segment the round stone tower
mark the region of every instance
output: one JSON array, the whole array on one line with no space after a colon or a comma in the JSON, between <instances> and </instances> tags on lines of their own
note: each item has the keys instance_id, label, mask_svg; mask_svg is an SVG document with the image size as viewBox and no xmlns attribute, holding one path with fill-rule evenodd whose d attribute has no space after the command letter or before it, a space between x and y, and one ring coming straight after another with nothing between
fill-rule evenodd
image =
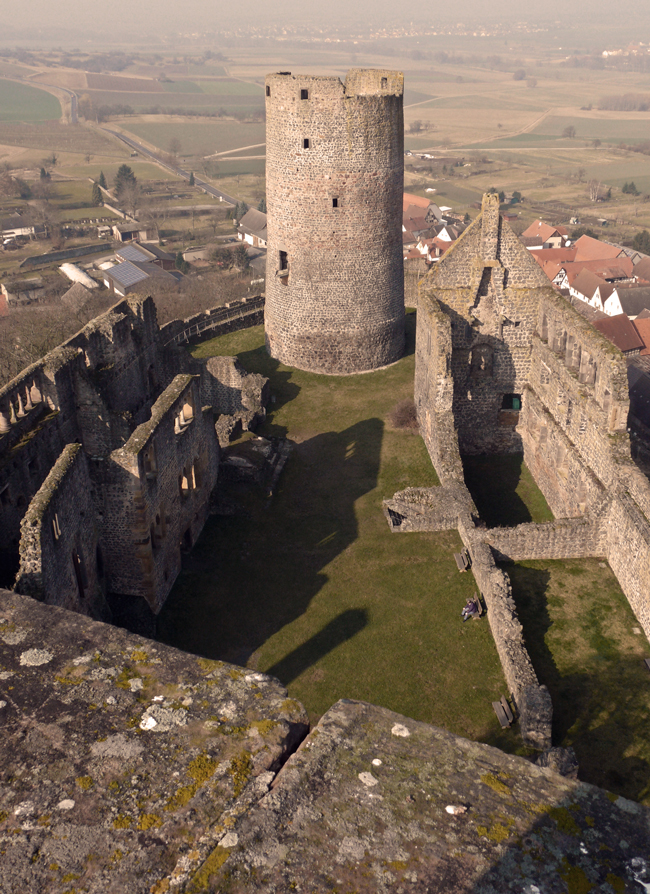
<instances>
[{"instance_id":1,"label":"round stone tower","mask_svg":"<svg viewBox=\"0 0 650 894\"><path fill-rule=\"evenodd\" d=\"M280 72L266 77L267 135L266 139L267 233L267 261L265 323L267 347L271 356L288 365L315 372L344 374L376 369L400 358L404 345L404 302L401 222L403 197L403 76L402 72L352 69L343 84L338 77L303 76Z\"/></svg>"}]
</instances>

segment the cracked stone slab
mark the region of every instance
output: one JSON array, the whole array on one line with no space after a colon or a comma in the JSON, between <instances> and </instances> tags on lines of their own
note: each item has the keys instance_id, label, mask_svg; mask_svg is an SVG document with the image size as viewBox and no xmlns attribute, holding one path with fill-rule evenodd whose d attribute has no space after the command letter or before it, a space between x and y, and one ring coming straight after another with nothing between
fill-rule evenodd
<instances>
[{"instance_id":1,"label":"cracked stone slab","mask_svg":"<svg viewBox=\"0 0 650 894\"><path fill-rule=\"evenodd\" d=\"M0 697L3 743L0 753L0 890L5 894L83 892L87 894L156 894L181 889L219 840L231 844L239 839L232 827L236 817L249 810L266 792L278 768L307 731L307 717L301 705L290 698L276 679L221 662L205 660L59 608L45 605L14 593L0 590Z\"/></svg>"},{"instance_id":2,"label":"cracked stone slab","mask_svg":"<svg viewBox=\"0 0 650 894\"><path fill-rule=\"evenodd\" d=\"M283 894L287 891L423 894L446 892L474 894L564 894L568 891L637 891L636 882L650 883L650 810L486 745L461 739L445 731L361 702L341 701L328 711L279 773L268 794L234 826L238 842L221 840L187 891L247 894Z\"/></svg>"}]
</instances>

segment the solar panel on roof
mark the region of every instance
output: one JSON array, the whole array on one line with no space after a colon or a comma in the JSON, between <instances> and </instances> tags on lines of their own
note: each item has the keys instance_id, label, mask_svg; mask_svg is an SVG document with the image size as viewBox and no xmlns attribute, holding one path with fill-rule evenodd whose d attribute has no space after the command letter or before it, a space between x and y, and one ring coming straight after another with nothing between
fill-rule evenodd
<instances>
[{"instance_id":1,"label":"solar panel on roof","mask_svg":"<svg viewBox=\"0 0 650 894\"><path fill-rule=\"evenodd\" d=\"M148 274L141 270L129 261L125 261L117 265L110 269L110 276L119 283L124 286L128 286L133 285L148 278Z\"/></svg>"},{"instance_id":2,"label":"solar panel on roof","mask_svg":"<svg viewBox=\"0 0 650 894\"><path fill-rule=\"evenodd\" d=\"M136 246L127 244L119 249L116 253L119 257L126 261L136 261L141 262L144 260L148 260L148 255Z\"/></svg>"}]
</instances>

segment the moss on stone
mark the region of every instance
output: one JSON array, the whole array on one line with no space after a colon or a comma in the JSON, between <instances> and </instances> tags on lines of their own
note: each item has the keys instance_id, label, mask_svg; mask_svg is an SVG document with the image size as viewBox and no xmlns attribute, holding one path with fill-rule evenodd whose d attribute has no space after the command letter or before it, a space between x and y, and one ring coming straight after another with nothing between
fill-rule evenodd
<instances>
[{"instance_id":1,"label":"moss on stone","mask_svg":"<svg viewBox=\"0 0 650 894\"><path fill-rule=\"evenodd\" d=\"M571 866L564 857L563 863L565 868L558 873L563 878L567 885L567 894L588 894L594 887L586 875L582 868L575 866Z\"/></svg>"},{"instance_id":2,"label":"moss on stone","mask_svg":"<svg viewBox=\"0 0 650 894\"><path fill-rule=\"evenodd\" d=\"M231 759L230 766L228 772L232 776L234 789L234 796L238 798L246 785L253 769L250 752L244 751L242 754Z\"/></svg>"},{"instance_id":3,"label":"moss on stone","mask_svg":"<svg viewBox=\"0 0 650 894\"><path fill-rule=\"evenodd\" d=\"M162 826L162 819L159 815L150 813L141 814L137 827L139 830L144 831Z\"/></svg>"},{"instance_id":4,"label":"moss on stone","mask_svg":"<svg viewBox=\"0 0 650 894\"><path fill-rule=\"evenodd\" d=\"M199 785L201 785L209 780L213 775L218 765L218 761L209 757L207 754L203 753L189 763L187 773Z\"/></svg>"},{"instance_id":5,"label":"moss on stone","mask_svg":"<svg viewBox=\"0 0 650 894\"><path fill-rule=\"evenodd\" d=\"M125 815L118 815L113 822L113 827L116 829L127 829L131 826L132 820L129 816Z\"/></svg>"},{"instance_id":6,"label":"moss on stone","mask_svg":"<svg viewBox=\"0 0 650 894\"><path fill-rule=\"evenodd\" d=\"M93 787L94 783L90 776L86 775L87 776L78 777L75 779L76 783L82 791L88 791Z\"/></svg>"},{"instance_id":7,"label":"moss on stone","mask_svg":"<svg viewBox=\"0 0 650 894\"><path fill-rule=\"evenodd\" d=\"M561 807L550 807L547 814L555 821L559 831L569 835L578 836L581 834L580 828L577 824L567 808Z\"/></svg>"},{"instance_id":8,"label":"moss on stone","mask_svg":"<svg viewBox=\"0 0 650 894\"><path fill-rule=\"evenodd\" d=\"M211 673L223 667L223 662L216 660L208 659L201 657L197 658L197 662L201 670L206 674Z\"/></svg>"},{"instance_id":9,"label":"moss on stone","mask_svg":"<svg viewBox=\"0 0 650 894\"><path fill-rule=\"evenodd\" d=\"M491 773L487 773L480 776L481 782L493 789L493 790L499 794L507 795L511 795L509 787L497 776Z\"/></svg>"},{"instance_id":10,"label":"moss on stone","mask_svg":"<svg viewBox=\"0 0 650 894\"><path fill-rule=\"evenodd\" d=\"M217 845L193 877L188 889L188 894L196 894L210 890L210 879L224 864L230 854L230 850Z\"/></svg>"},{"instance_id":11,"label":"moss on stone","mask_svg":"<svg viewBox=\"0 0 650 894\"><path fill-rule=\"evenodd\" d=\"M510 837L510 832L507 827L500 823L494 823L490 828L480 825L475 828L479 836L484 837L496 843L500 843Z\"/></svg>"}]
</instances>

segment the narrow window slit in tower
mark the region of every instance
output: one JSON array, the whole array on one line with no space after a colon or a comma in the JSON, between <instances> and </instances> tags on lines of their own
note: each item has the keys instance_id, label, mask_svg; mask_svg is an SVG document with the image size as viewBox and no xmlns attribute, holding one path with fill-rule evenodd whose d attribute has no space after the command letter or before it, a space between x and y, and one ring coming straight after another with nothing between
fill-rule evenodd
<instances>
[{"instance_id":1,"label":"narrow window slit in tower","mask_svg":"<svg viewBox=\"0 0 650 894\"><path fill-rule=\"evenodd\" d=\"M332 200L332 207L334 208L338 208L339 206L339 201L337 197L333 197Z\"/></svg>"},{"instance_id":2,"label":"narrow window slit in tower","mask_svg":"<svg viewBox=\"0 0 650 894\"><path fill-rule=\"evenodd\" d=\"M305 100L309 99L309 93L308 89L301 89L300 94L300 96L301 100Z\"/></svg>"},{"instance_id":3,"label":"narrow window slit in tower","mask_svg":"<svg viewBox=\"0 0 650 894\"><path fill-rule=\"evenodd\" d=\"M271 93L270 86L268 85L266 85L266 96L269 97L270 97Z\"/></svg>"},{"instance_id":4,"label":"narrow window slit in tower","mask_svg":"<svg viewBox=\"0 0 650 894\"><path fill-rule=\"evenodd\" d=\"M382 89L385 88L387 88L387 77L382 77L381 80L381 85Z\"/></svg>"},{"instance_id":5,"label":"narrow window slit in tower","mask_svg":"<svg viewBox=\"0 0 650 894\"><path fill-rule=\"evenodd\" d=\"M304 138L303 141L303 148L305 149L309 149L310 147L310 139L308 138Z\"/></svg>"},{"instance_id":6,"label":"narrow window slit in tower","mask_svg":"<svg viewBox=\"0 0 650 894\"><path fill-rule=\"evenodd\" d=\"M286 251L281 250L279 253L279 268L282 272L282 270L288 270L288 255Z\"/></svg>"}]
</instances>

